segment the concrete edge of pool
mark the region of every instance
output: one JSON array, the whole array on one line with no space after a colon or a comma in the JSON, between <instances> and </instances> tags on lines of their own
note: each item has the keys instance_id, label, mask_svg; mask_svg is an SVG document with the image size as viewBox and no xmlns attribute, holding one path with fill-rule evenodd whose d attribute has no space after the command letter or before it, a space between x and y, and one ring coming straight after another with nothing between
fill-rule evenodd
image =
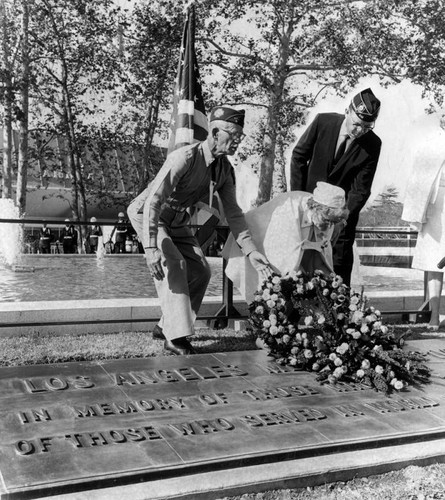
<instances>
[{"instance_id":1,"label":"concrete edge of pool","mask_svg":"<svg viewBox=\"0 0 445 500\"><path fill-rule=\"evenodd\" d=\"M9 336L27 334L32 332L62 334L103 333L111 333L121 331L138 331L151 330L161 314L158 298L131 298L129 299L114 299L59 301L15 302L6 302L0 303L0 336ZM367 294L370 304L384 312L417 310L423 302L423 293L418 290L399 292L393 291L371 292ZM221 297L205 297L200 312L201 317L214 316L222 305ZM238 295L234 297L234 307L243 316L247 315L247 305L243 297ZM206 322L200 321L197 326L204 326Z\"/></svg>"}]
</instances>

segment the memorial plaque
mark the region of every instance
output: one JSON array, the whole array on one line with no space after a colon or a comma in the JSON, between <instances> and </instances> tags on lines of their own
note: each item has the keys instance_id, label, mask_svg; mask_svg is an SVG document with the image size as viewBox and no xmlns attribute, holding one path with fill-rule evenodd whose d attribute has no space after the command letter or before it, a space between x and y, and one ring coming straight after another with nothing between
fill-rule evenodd
<instances>
[{"instance_id":1,"label":"memorial plaque","mask_svg":"<svg viewBox=\"0 0 445 500\"><path fill-rule=\"evenodd\" d=\"M313 374L278 365L262 351L254 351L83 363L71 363L0 369L0 470L3 481L1 487L2 496L54 494L151 480L314 456L324 456L346 451L390 446L443 438L445 434L445 349L440 341L412 342L414 349L431 351L432 384L387 396L359 384L320 385Z\"/></svg>"}]
</instances>

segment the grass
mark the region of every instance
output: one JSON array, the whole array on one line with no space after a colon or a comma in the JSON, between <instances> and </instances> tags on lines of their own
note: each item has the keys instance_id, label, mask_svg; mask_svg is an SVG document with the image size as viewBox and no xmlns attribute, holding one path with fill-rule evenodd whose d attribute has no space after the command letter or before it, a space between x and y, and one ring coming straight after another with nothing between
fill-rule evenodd
<instances>
[{"instance_id":1,"label":"grass","mask_svg":"<svg viewBox=\"0 0 445 500\"><path fill-rule=\"evenodd\" d=\"M112 334L93 334L71 335L41 334L33 331L27 335L0 338L0 366L17 366L78 361L88 361L123 358L146 358L168 354L163 350L163 342L152 338L150 333L138 331L134 332L119 332ZM426 500L445 499L445 464L437 464L425 467L411 466L401 470L365 478L359 478L346 482L331 483L312 488L272 490L262 493L246 494L234 497L224 497L224 500L373 500ZM191 340L199 353L221 352L256 349L255 341L251 333L246 331L236 332L230 329L214 330L205 328L199 330ZM396 335L404 335L406 339L418 339L437 338L437 334L425 335L425 325L410 326L394 325Z\"/></svg>"}]
</instances>

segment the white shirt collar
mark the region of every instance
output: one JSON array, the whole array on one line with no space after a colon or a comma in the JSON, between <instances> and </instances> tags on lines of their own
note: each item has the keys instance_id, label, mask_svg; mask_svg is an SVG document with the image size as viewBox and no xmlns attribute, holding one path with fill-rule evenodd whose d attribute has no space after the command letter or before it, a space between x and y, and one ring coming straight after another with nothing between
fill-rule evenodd
<instances>
[{"instance_id":1,"label":"white shirt collar","mask_svg":"<svg viewBox=\"0 0 445 500\"><path fill-rule=\"evenodd\" d=\"M202 149L204 156L205 162L207 167L209 167L212 162L216 159L213 155L209 147L208 142L207 140L202 142Z\"/></svg>"}]
</instances>

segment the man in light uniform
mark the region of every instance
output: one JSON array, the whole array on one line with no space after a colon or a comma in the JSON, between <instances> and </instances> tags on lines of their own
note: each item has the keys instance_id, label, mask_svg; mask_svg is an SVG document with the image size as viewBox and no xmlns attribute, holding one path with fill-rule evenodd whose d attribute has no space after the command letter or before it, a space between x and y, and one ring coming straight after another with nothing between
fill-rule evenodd
<instances>
[{"instance_id":1,"label":"man in light uniform","mask_svg":"<svg viewBox=\"0 0 445 500\"><path fill-rule=\"evenodd\" d=\"M171 153L153 181L129 206L127 212L133 226L143 243L149 270L154 279L163 315L160 326L165 337L164 348L176 354L187 354L195 352L187 337L194 333L194 323L210 278L210 268L198 243L189 226L190 216L186 210L199 202L209 203L215 192L219 194L230 228L243 252L262 276L267 277L271 272L267 259L257 251L246 225L244 215L236 200L234 169L226 157L235 153L244 135L243 131L245 112L220 105L211 111L208 138L203 142L183 147Z\"/></svg>"}]
</instances>

